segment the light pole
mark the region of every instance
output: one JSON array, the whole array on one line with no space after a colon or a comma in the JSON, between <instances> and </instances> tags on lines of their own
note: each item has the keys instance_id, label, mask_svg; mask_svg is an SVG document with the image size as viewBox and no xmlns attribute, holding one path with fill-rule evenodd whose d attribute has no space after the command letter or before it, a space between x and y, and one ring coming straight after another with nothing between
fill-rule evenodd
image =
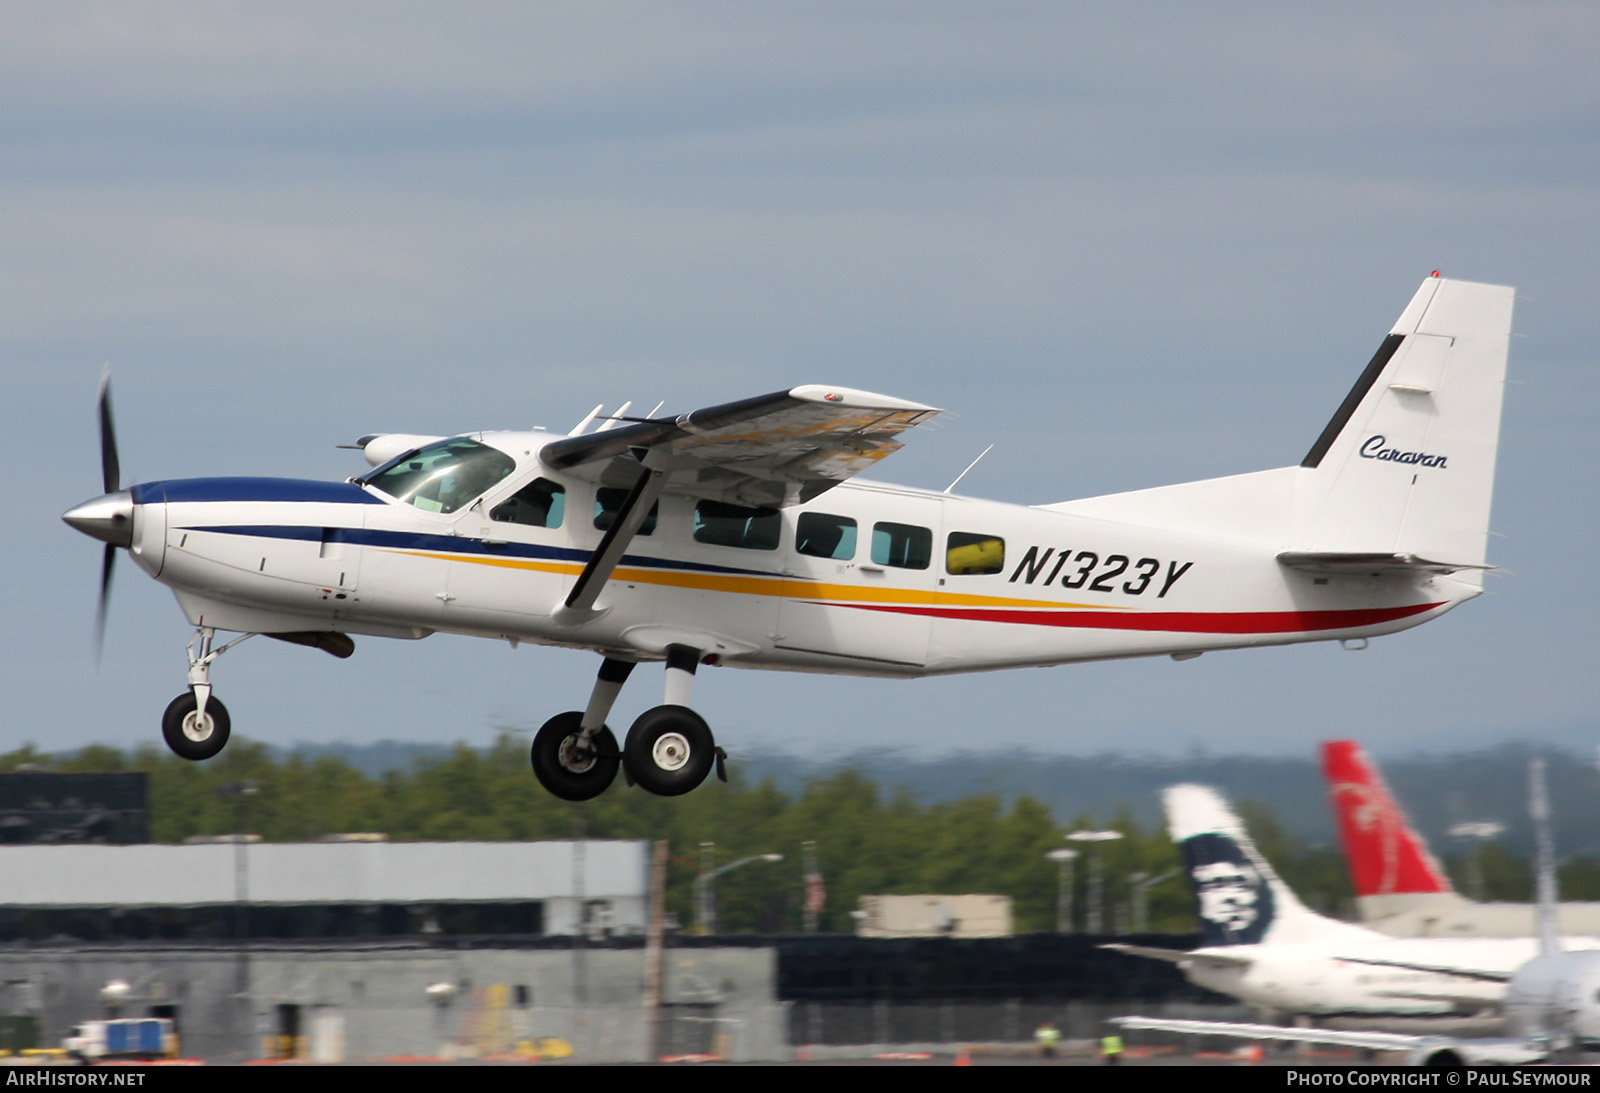
<instances>
[{"instance_id":1,"label":"light pole","mask_svg":"<svg viewBox=\"0 0 1600 1093\"><path fill-rule=\"evenodd\" d=\"M783 860L783 855L774 853L749 856L716 869L706 870L705 866L710 863L713 843L702 843L702 872L694 881L695 899L701 934L705 935L714 934L716 927L715 897L712 882L719 876L752 862L778 862Z\"/></svg>"},{"instance_id":2,"label":"light pole","mask_svg":"<svg viewBox=\"0 0 1600 1093\"><path fill-rule=\"evenodd\" d=\"M1103 934L1103 853L1095 853L1089 858L1090 874L1086 930L1091 935ZM1122 839L1122 833L1114 830L1079 830L1065 835L1068 841L1092 845Z\"/></svg>"},{"instance_id":3,"label":"light pole","mask_svg":"<svg viewBox=\"0 0 1600 1093\"><path fill-rule=\"evenodd\" d=\"M1481 901L1485 898L1485 885L1482 870L1482 852L1484 844L1500 835L1505 829L1505 825L1496 821L1458 822L1447 831L1450 836L1462 840L1468 844L1468 882L1474 898Z\"/></svg>"},{"instance_id":4,"label":"light pole","mask_svg":"<svg viewBox=\"0 0 1600 1093\"><path fill-rule=\"evenodd\" d=\"M1133 932L1138 933L1146 932L1148 928L1148 895L1150 890L1175 874L1175 870L1154 876L1142 870L1130 874L1129 881L1133 898Z\"/></svg>"},{"instance_id":5,"label":"light pole","mask_svg":"<svg viewBox=\"0 0 1600 1093\"><path fill-rule=\"evenodd\" d=\"M1059 848L1046 853L1046 858L1058 864L1058 884L1056 930L1058 934L1072 933L1072 881L1073 863L1080 852L1069 848Z\"/></svg>"}]
</instances>

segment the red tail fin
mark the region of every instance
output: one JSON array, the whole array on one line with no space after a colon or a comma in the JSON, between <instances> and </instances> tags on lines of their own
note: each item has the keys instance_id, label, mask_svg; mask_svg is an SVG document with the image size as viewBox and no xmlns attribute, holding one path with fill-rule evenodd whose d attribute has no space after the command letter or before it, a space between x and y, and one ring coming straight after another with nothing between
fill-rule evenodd
<instances>
[{"instance_id":1,"label":"red tail fin","mask_svg":"<svg viewBox=\"0 0 1600 1093\"><path fill-rule=\"evenodd\" d=\"M1452 892L1451 883L1391 795L1381 775L1360 746L1352 741L1327 741L1321 745L1324 772L1356 896Z\"/></svg>"}]
</instances>

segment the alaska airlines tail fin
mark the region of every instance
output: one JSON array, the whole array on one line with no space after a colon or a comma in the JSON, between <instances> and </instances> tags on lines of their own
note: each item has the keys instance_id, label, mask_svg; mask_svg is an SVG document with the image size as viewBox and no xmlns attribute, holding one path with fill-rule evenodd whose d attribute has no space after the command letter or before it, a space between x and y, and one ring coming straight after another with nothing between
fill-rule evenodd
<instances>
[{"instance_id":1,"label":"alaska airlines tail fin","mask_svg":"<svg viewBox=\"0 0 1600 1093\"><path fill-rule=\"evenodd\" d=\"M1436 274L1425 281L1300 465L1307 473L1296 485L1296 503L1303 520L1291 556L1391 555L1404 564L1469 571L1484 566L1514 294L1512 288L1443 279Z\"/></svg>"},{"instance_id":2,"label":"alaska airlines tail fin","mask_svg":"<svg viewBox=\"0 0 1600 1093\"><path fill-rule=\"evenodd\" d=\"M1204 947L1364 938L1372 936L1367 931L1315 914L1301 902L1260 855L1235 813L1214 789L1186 783L1165 789L1164 802L1171 836L1180 849L1196 901Z\"/></svg>"},{"instance_id":3,"label":"alaska airlines tail fin","mask_svg":"<svg viewBox=\"0 0 1600 1093\"><path fill-rule=\"evenodd\" d=\"M1390 792L1380 772L1360 746L1352 741L1325 741L1321 746L1323 768L1353 888L1364 918L1370 919L1404 910L1415 910L1430 900L1404 899L1410 897L1454 896L1452 884Z\"/></svg>"}]
</instances>

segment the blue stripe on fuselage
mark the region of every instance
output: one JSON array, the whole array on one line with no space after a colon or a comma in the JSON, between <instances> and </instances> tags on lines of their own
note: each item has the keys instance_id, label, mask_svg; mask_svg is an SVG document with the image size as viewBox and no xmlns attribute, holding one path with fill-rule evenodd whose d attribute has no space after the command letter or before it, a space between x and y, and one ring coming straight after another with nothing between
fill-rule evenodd
<instances>
[{"instance_id":1,"label":"blue stripe on fuselage","mask_svg":"<svg viewBox=\"0 0 1600 1093\"><path fill-rule=\"evenodd\" d=\"M133 486L130 490L134 504L190 502L307 502L365 504L384 504L383 500L350 483L282 478L235 477L218 477L177 480L161 480Z\"/></svg>"},{"instance_id":2,"label":"blue stripe on fuselage","mask_svg":"<svg viewBox=\"0 0 1600 1093\"><path fill-rule=\"evenodd\" d=\"M326 541L381 548L501 557L564 561L582 565L590 559L593 551L519 543L489 543L480 539L361 528L333 528L280 525L190 525L177 530L219 533L305 541ZM775 572L631 555L626 555L619 564L641 568L674 569L723 574L771 577L780 575Z\"/></svg>"}]
</instances>

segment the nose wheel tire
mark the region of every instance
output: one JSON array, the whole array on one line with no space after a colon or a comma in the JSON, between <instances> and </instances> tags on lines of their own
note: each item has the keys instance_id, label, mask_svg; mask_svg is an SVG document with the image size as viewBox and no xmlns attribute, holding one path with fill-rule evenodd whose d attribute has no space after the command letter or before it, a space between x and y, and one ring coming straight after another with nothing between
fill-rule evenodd
<instances>
[{"instance_id":1,"label":"nose wheel tire","mask_svg":"<svg viewBox=\"0 0 1600 1093\"><path fill-rule=\"evenodd\" d=\"M582 714L575 711L556 715L544 724L535 736L531 747L530 758L535 775L544 788L557 797L569 801L585 801L600 795L613 781L619 767L619 750L614 736L607 726L600 728L585 745L581 737Z\"/></svg>"},{"instance_id":2,"label":"nose wheel tire","mask_svg":"<svg viewBox=\"0 0 1600 1093\"><path fill-rule=\"evenodd\" d=\"M705 780L716 760L716 749L711 731L704 720L690 708L673 705L663 705L648 710L637 719L628 733L623 760L633 781L649 792L661 796L678 796L693 790Z\"/></svg>"},{"instance_id":3,"label":"nose wheel tire","mask_svg":"<svg viewBox=\"0 0 1600 1093\"><path fill-rule=\"evenodd\" d=\"M214 695L208 699L203 717L197 717L197 701L193 691L188 691L175 698L167 707L162 720L163 737L169 748L180 757L193 761L203 761L216 756L228 742L231 729L230 717L224 705Z\"/></svg>"}]
</instances>

